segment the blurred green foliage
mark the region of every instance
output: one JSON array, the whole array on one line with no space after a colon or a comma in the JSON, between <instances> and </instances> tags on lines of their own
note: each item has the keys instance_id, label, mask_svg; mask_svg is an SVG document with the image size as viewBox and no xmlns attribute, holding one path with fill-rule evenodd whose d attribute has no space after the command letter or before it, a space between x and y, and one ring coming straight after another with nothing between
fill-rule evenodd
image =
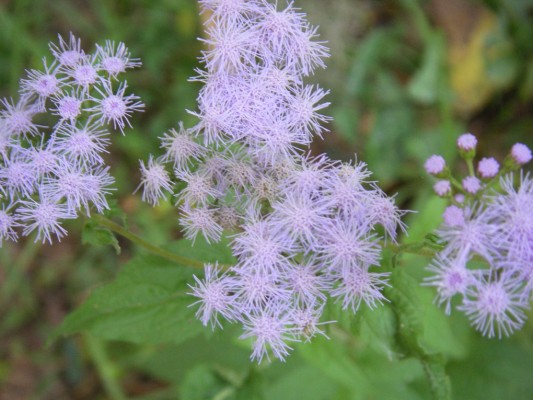
<instances>
[{"instance_id":1,"label":"blurred green foliage","mask_svg":"<svg viewBox=\"0 0 533 400\"><path fill-rule=\"evenodd\" d=\"M522 331L503 341L481 339L460 314L449 317L432 304L433 290L419 286L428 259L404 255L395 268L385 262L382 269L391 271L394 288L386 293L392 302L372 312L363 307L356 316L341 312L337 304L330 305L327 314L338 323L326 330L331 339L320 338L299 345L287 362L255 365L248 362L249 344L238 341L235 326L213 334L193 319L188 300L172 293L185 293L193 270L176 269L156 257L136 254L138 249L104 231L94 231L90 224L82 231L77 224L69 228L69 239L54 247L34 245L30 240L0 249L0 336L0 390L9 399L272 399L410 399L449 398L450 383L454 399L530 399L533 392L533 317ZM515 140L533 145L533 0L448 1L386 0L297 1L333 48L328 70L313 77L331 89L329 113L336 118L325 141L314 144L314 152L326 151L334 158L364 160L387 191L395 193L402 207L419 211L408 216L409 236L403 240L417 242L438 225L444 203L433 197L421 166L426 157L437 151L452 162L457 134L470 130L481 138L481 154L502 158ZM126 135L115 134L110 159L117 182L118 207L124 211L129 227L154 244L167 244L179 237L176 212L170 203L151 209L132 193L138 184L138 161L159 150L157 137L183 119L188 127L194 122L185 110L194 108L199 84L189 82L202 47L196 38L202 34L198 6L194 0L3 0L0 4L0 96L15 96L24 68L38 68L50 42L71 31L81 38L86 49L107 39L126 42L134 56L142 58L143 68L129 75L129 87L146 102L146 113L136 117ZM198 247L186 250L203 259L220 255L213 249ZM53 333L85 333L55 340L49 348L43 344ZM120 256L112 246L83 246L83 242L121 246ZM132 315L127 308L135 303L146 312ZM184 252L180 241L169 246Z\"/></svg>"}]
</instances>

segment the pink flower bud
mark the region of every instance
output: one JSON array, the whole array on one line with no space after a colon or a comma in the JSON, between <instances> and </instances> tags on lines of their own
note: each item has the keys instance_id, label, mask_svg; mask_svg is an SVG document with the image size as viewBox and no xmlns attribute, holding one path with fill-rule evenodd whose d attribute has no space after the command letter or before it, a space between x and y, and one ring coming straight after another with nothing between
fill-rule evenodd
<instances>
[{"instance_id":1,"label":"pink flower bud","mask_svg":"<svg viewBox=\"0 0 533 400\"><path fill-rule=\"evenodd\" d=\"M452 206L447 207L442 215L444 220L445 224L451 227L459 226L463 226L465 223L464 214L462 209L454 205L450 205Z\"/></svg>"},{"instance_id":2,"label":"pink flower bud","mask_svg":"<svg viewBox=\"0 0 533 400\"><path fill-rule=\"evenodd\" d=\"M433 155L427 159L424 166L426 171L430 174L433 175L437 175L443 172L445 168L446 164L444 158L441 156L437 155Z\"/></svg>"},{"instance_id":3,"label":"pink flower bud","mask_svg":"<svg viewBox=\"0 0 533 400\"><path fill-rule=\"evenodd\" d=\"M470 133L466 133L458 137L457 144L457 145L460 150L466 151L470 151L475 150L477 144L477 140L475 136Z\"/></svg>"},{"instance_id":4,"label":"pink flower bud","mask_svg":"<svg viewBox=\"0 0 533 400\"><path fill-rule=\"evenodd\" d=\"M514 144L511 150L511 155L515 162L520 165L523 165L529 162L533 157L531 150L525 145L521 143L518 143Z\"/></svg>"},{"instance_id":5,"label":"pink flower bud","mask_svg":"<svg viewBox=\"0 0 533 400\"><path fill-rule=\"evenodd\" d=\"M475 194L479 191L481 187L481 183L479 179L473 176L469 176L465 178L464 178L462 182L463 187L465 191L471 194Z\"/></svg>"},{"instance_id":6,"label":"pink flower bud","mask_svg":"<svg viewBox=\"0 0 533 400\"><path fill-rule=\"evenodd\" d=\"M451 185L449 181L445 180L441 180L436 183L433 187L434 190L437 195L442 197L447 195L450 194L451 190Z\"/></svg>"},{"instance_id":7,"label":"pink flower bud","mask_svg":"<svg viewBox=\"0 0 533 400\"><path fill-rule=\"evenodd\" d=\"M478 162L478 171L481 177L484 178L491 178L497 175L499 171L499 163L493 158L484 158Z\"/></svg>"}]
</instances>

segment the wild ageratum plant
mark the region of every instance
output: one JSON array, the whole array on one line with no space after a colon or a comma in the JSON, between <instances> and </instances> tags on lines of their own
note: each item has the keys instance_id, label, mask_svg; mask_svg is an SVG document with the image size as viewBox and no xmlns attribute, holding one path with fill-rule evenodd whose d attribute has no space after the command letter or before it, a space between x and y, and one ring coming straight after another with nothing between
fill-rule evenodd
<instances>
[{"instance_id":1,"label":"wild ageratum plant","mask_svg":"<svg viewBox=\"0 0 533 400\"><path fill-rule=\"evenodd\" d=\"M106 196L111 193L114 181L102 157L110 143L108 125L123 133L133 112L142 111L143 105L137 96L126 93L127 83L119 78L128 69L141 66L139 60L132 58L124 44L107 41L104 46L97 46L94 53L87 54L82 50L80 40L70 33L67 41L59 35L59 44L49 44L54 59L50 62L43 58L43 70L27 70L27 76L20 81L19 100L3 99L0 114L0 248L4 240L16 241L20 234L27 236L36 231L35 241L50 242L60 239L68 233L61 225L63 220L77 218L78 212L90 216L92 210L100 213L109 208ZM45 113L49 118L42 118L43 124L34 120Z\"/></svg>"},{"instance_id":2,"label":"wild ageratum plant","mask_svg":"<svg viewBox=\"0 0 533 400\"><path fill-rule=\"evenodd\" d=\"M316 334L325 335L320 318L328 297L355 313L363 302L372 308L385 300L381 290L387 283L387 273L372 272L380 263L380 253L385 237L394 241L402 213L376 185L368 180L370 173L362 162L343 163L328 159L325 155L313 157L307 153L310 143L326 131L323 124L331 119L320 112L329 104L322 99L328 92L317 86L305 84L305 78L317 68L324 68L328 50L301 13L290 4L284 9L263 1L231 2L202 1L207 36L201 61L205 68L193 79L204 84L198 98L197 125L187 129L181 124L160 139L164 154L158 158L150 157L146 165L141 162L143 199L155 205L167 193L173 193L185 236L193 240L200 234L209 242L218 242L224 235L230 238L232 252L239 261L235 266L205 265L205 279L197 278L190 294L197 297L197 317L205 326L222 327L221 319L243 325L242 339L253 338L252 360L260 361L271 354L282 360L289 354L291 341L309 341Z\"/></svg>"},{"instance_id":3,"label":"wild ageratum plant","mask_svg":"<svg viewBox=\"0 0 533 400\"><path fill-rule=\"evenodd\" d=\"M445 312L450 314L452 297L461 297L461 302L457 309L464 312L478 331L489 337L508 335L521 328L526 319L525 309L529 307L533 294L533 182L527 173L520 170L522 166L531 161L532 153L526 145L518 143L513 146L502 167L494 158L482 158L474 169L477 140L474 135L467 133L458 138L457 144L459 153L468 166L468 174L462 181L454 177L441 156L433 155L427 160L425 167L427 172L440 179L433 187L437 195L448 200L449 204L443 214L443 223L436 233L442 240L443 246L428 268L433 275L426 280L427 285L435 286L437 290L437 303L445 305Z\"/></svg>"},{"instance_id":4,"label":"wild ageratum plant","mask_svg":"<svg viewBox=\"0 0 533 400\"><path fill-rule=\"evenodd\" d=\"M251 360L285 360L298 342L310 342L316 335L342 341L317 343L316 364L332 362L332 376L348 365L346 377L369 375L341 354L346 349L375 370L390 366L402 391L423 372L427 376L434 398L448 398L451 392L444 362L461 351L442 350L435 336L426 341L427 323L442 317L440 312L426 319L423 289L396 260L402 252L432 257L423 284L437 291L435 302L449 314L454 307L466 314L475 328L485 336L502 338L523 327L533 294L533 180L522 168L533 158L528 146L516 143L501 166L494 158L483 158L475 165L477 139L471 134L461 135L456 144L469 172L462 180L456 177L439 154L428 158L424 169L437 179L433 191L448 202L441 226L423 242L398 244L398 233L407 233L402 218L405 213L373 182L366 165L356 159L346 163L310 153L310 145L327 134L327 90L307 82L315 71L324 67L329 50L299 8L261 0L201 0L206 34L200 68L192 80L202 85L193 114L198 123L188 128L181 122L160 137L161 155L148 155L140 163L140 197L152 206L170 200L176 207L183 238L163 249L105 217L114 180L104 159L110 142L109 126L123 134L134 112L143 111L142 101L128 92L122 73L141 64L122 43L107 42L86 54L75 35L50 45L53 61L43 60L43 70L30 70L20 82L20 100L3 99L0 114L0 244L33 234L36 241L53 243L67 235L63 222L82 214L112 241L115 232L152 253L138 255L119 271L115 280L93 291L85 303L66 317L57 331L60 335L81 332L107 339L144 344L172 343L179 346L209 327L213 330L233 324L242 330L239 338L251 342ZM332 304L352 314L367 309L348 322L331 316ZM445 346L456 346L450 329L443 334ZM232 385L240 387L244 379L230 371ZM200 267L205 272L193 276L192 267ZM439 324L434 325L432 335L440 335ZM350 350L342 340L350 337Z\"/></svg>"}]
</instances>

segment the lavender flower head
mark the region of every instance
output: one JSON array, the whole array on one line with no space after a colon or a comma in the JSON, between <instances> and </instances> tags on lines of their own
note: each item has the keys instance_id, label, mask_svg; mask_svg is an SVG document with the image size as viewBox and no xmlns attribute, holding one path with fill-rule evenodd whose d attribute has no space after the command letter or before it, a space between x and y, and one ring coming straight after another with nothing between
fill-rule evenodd
<instances>
[{"instance_id":1,"label":"lavender flower head","mask_svg":"<svg viewBox=\"0 0 533 400\"><path fill-rule=\"evenodd\" d=\"M533 250L533 182L526 172L515 173L529 158L530 150L524 144L514 144L507 159L515 161L504 163L502 168L494 158L482 158L478 165L478 177L472 167L471 174L462 180L462 186L454 185L452 196L447 196L451 203L443 213L443 223L436 233L442 240L443 247L427 269L433 274L424 283L437 289L436 303L444 304L447 315L451 312L452 297L461 297L461 303L457 308L468 316L473 326L484 335L490 337L508 336L522 327L526 319L524 310L529 307L533 296L533 276L532 272ZM475 149L475 139L462 137L460 155L471 164L473 155L463 152ZM458 195L463 199L457 202Z\"/></svg>"},{"instance_id":2,"label":"lavender flower head","mask_svg":"<svg viewBox=\"0 0 533 400\"><path fill-rule=\"evenodd\" d=\"M344 163L331 160L325 155L314 157L308 154L309 145L315 137L322 137L327 131L324 126L331 118L321 113L330 104L324 101L327 91L303 81L318 68L324 68L328 50L304 15L290 3L283 9L264 0L240 1L200 1L207 18L206 48L200 59L204 67L193 80L203 83L198 99L198 109L189 112L198 118L198 123L191 128L172 129L161 138L164 156L149 159L148 168L142 163L144 198L153 204L172 193L181 214L180 222L186 237L193 240L200 234L210 243L229 236L232 251L239 262L223 272L207 265L205 279L198 278L190 293L200 301L197 316L204 325L221 326L220 318L243 325L242 339L253 339L252 359L259 361L272 355L282 360L289 354L293 341L307 341L316 334L325 335L320 317L328 297L355 313L363 302L372 308L385 301L381 290L387 283L387 274L371 271L379 265L382 239L395 240L398 227L404 228L394 201L368 180L370 173L362 162ZM172 171L171 188L163 170L164 166ZM186 183L185 189L177 191L177 182Z\"/></svg>"},{"instance_id":3,"label":"lavender flower head","mask_svg":"<svg viewBox=\"0 0 533 400\"><path fill-rule=\"evenodd\" d=\"M30 70L20 82L19 100L5 99L1 101L0 116L0 247L4 240L16 241L21 230L24 237L36 231L35 240L50 243L68 234L61 224L64 219L75 219L80 211L90 216L91 211L101 212L109 208L106 198L114 181L102 157L110 143L107 124L123 132L133 112L142 111L143 105L135 95L126 94L126 82L119 80L119 75L126 70L141 65L137 59L132 59L128 50L122 43L117 45L108 41L104 47L98 46L94 54L86 54L79 39L70 34L67 40L60 36L57 44L49 44L54 59L50 62L43 58L43 70ZM50 127L36 123L42 113L54 116L56 122Z\"/></svg>"}]
</instances>

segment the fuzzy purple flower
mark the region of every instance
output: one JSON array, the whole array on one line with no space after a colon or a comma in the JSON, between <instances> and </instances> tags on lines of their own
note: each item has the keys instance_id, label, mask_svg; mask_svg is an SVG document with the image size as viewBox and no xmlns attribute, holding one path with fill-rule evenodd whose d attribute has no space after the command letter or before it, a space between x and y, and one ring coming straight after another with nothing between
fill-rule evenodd
<instances>
[{"instance_id":1,"label":"fuzzy purple flower","mask_svg":"<svg viewBox=\"0 0 533 400\"><path fill-rule=\"evenodd\" d=\"M61 224L61 220L75 218L80 211L89 216L92 210L100 213L109 208L107 198L114 181L104 163L102 154L107 152L109 142L106 124L111 121L122 130L131 113L140 109L141 105L135 96L125 94L126 84L113 74L113 80L119 80L117 93L111 91L112 83L110 72L102 70L102 54L85 53L78 38L71 34L65 39L60 36L58 44L49 44L54 60L50 62L43 58L43 70L30 70L20 82L20 101L4 99L0 101L0 195L0 210L3 210L0 237L9 240L16 240L18 228L26 235L36 231L36 239L51 243L54 238L60 239L67 234ZM38 125L33 121L37 115L46 113L54 119L51 127ZM105 105L111 95L119 96L125 109ZM126 47L120 47L114 56L129 57ZM126 67L139 65L126 60Z\"/></svg>"},{"instance_id":2,"label":"fuzzy purple flower","mask_svg":"<svg viewBox=\"0 0 533 400\"><path fill-rule=\"evenodd\" d=\"M510 172L530 160L531 154L527 146L517 143L511 151L511 163L507 159L500 172L500 164L493 158L483 158L479 161L477 171L483 182L474 175L471 157L465 157L471 174L462 180L463 192L449 199L451 204L443 212L443 224L436 232L441 240L441 249L428 268L432 275L424 280L426 285L434 286L437 290L436 302L440 305L444 304L446 314L451 313L451 301L453 297L462 297L462 304L457 308L465 313L478 331L489 337L500 337L509 335L521 327L526 319L524 309L528 307L533 293L532 265L533 255L533 182L528 175L521 171L519 180ZM460 137L460 151L474 150L475 142L466 143L473 138ZM459 181L451 176L452 183ZM499 185L495 181L500 174Z\"/></svg>"},{"instance_id":3,"label":"fuzzy purple flower","mask_svg":"<svg viewBox=\"0 0 533 400\"><path fill-rule=\"evenodd\" d=\"M192 240L201 234L209 242L228 237L237 263L219 276L232 287L224 287L224 294L232 296L229 316L220 315L231 322L238 321L245 330L241 338L253 340L251 358L260 362L271 355L283 360L291 350L289 342L310 340L316 334L327 336L320 318L328 297L337 297L345 307L356 313L363 302L372 309L385 300L382 291L387 276L369 270L379 264L382 241L386 239L395 240L399 230L404 230L400 212L393 201L368 180L370 173L361 162L339 163L325 156L311 157L308 152L312 140L325 134L330 117L324 115L326 90L304 83L304 78L318 68L323 68L327 50L303 14L290 3L284 7L261 0L201 0L200 4L208 14L206 48L202 53L201 61L205 67L194 80L202 82L197 109L189 112L198 118L198 124L187 130L180 124L161 138L164 155L158 160L169 165L183 189L176 195L185 237ZM205 324L212 319L214 309L212 298L208 296L207 281L218 282L210 268L206 273L206 284L197 280L195 295L201 299L197 317ZM215 304L225 297L213 289Z\"/></svg>"},{"instance_id":4,"label":"fuzzy purple flower","mask_svg":"<svg viewBox=\"0 0 533 400\"><path fill-rule=\"evenodd\" d=\"M165 196L165 191L172 193L172 186L170 178L167 172L162 164L150 157L146 166L142 160L140 160L141 172L141 182L137 189L143 186L142 200L154 205L158 204L160 199Z\"/></svg>"},{"instance_id":5,"label":"fuzzy purple flower","mask_svg":"<svg viewBox=\"0 0 533 400\"><path fill-rule=\"evenodd\" d=\"M205 267L205 279L201 280L195 276L196 286L189 285L192 290L191 294L200 299L191 305L201 304L196 314L198 318L205 327L210 323L213 329L217 326L222 327L218 318L220 314L224 319L232 321L237 317L233 309L235 300L235 295L233 292L235 283L232 278L226 275L218 275L218 265L207 264Z\"/></svg>"},{"instance_id":6,"label":"fuzzy purple flower","mask_svg":"<svg viewBox=\"0 0 533 400\"><path fill-rule=\"evenodd\" d=\"M503 336L508 336L522 327L526 318L524 311L527 307L518 291L519 285L515 278L503 274L500 278L494 279L490 279L486 278L479 281L468 293L459 309L464 311L478 331L490 338L496 336L500 338Z\"/></svg>"}]
</instances>

